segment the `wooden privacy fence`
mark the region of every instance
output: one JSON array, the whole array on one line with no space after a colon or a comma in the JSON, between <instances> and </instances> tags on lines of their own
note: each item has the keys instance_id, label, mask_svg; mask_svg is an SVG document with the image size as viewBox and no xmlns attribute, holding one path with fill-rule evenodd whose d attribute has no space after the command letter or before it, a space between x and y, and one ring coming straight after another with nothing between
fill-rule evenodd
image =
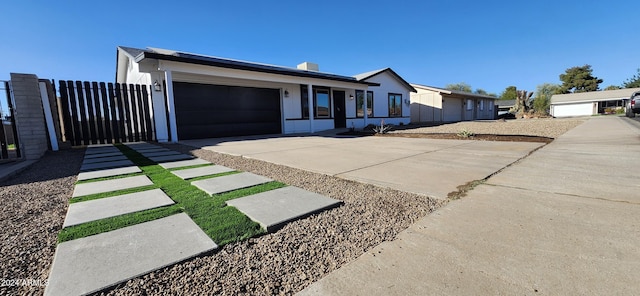
<instances>
[{"instance_id":1,"label":"wooden privacy fence","mask_svg":"<svg viewBox=\"0 0 640 296\"><path fill-rule=\"evenodd\" d=\"M151 114L153 110L149 94L149 86L142 85L79 81L59 81L60 103L65 141L69 142L75 146L82 145L142 141L152 141L156 139Z\"/></svg>"}]
</instances>

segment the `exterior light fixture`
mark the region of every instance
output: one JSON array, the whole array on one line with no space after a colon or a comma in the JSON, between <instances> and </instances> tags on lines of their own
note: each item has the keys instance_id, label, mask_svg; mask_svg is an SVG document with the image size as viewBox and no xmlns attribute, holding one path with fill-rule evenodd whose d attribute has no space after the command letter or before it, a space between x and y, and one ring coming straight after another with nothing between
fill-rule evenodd
<instances>
[{"instance_id":1,"label":"exterior light fixture","mask_svg":"<svg viewBox=\"0 0 640 296\"><path fill-rule=\"evenodd\" d=\"M285 89L284 92L284 97L289 97L289 93L287 89Z\"/></svg>"},{"instance_id":2,"label":"exterior light fixture","mask_svg":"<svg viewBox=\"0 0 640 296\"><path fill-rule=\"evenodd\" d=\"M354 100L354 95L352 94L349 95L349 100Z\"/></svg>"},{"instance_id":3,"label":"exterior light fixture","mask_svg":"<svg viewBox=\"0 0 640 296\"><path fill-rule=\"evenodd\" d=\"M162 86L159 84L158 80L155 80L153 84L154 90L157 91L162 91Z\"/></svg>"}]
</instances>

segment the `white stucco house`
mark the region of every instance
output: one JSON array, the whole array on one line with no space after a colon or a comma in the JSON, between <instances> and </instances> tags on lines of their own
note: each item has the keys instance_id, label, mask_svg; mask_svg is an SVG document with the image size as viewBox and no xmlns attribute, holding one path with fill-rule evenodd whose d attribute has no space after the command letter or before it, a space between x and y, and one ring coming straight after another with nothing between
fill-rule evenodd
<instances>
[{"instance_id":1,"label":"white stucco house","mask_svg":"<svg viewBox=\"0 0 640 296\"><path fill-rule=\"evenodd\" d=\"M412 123L437 122L453 122L473 120L484 120L495 119L497 114L497 109L495 106L496 97L483 95L460 91L450 90L417 84L411 84L417 91L411 95L410 100L411 100L410 115Z\"/></svg>"},{"instance_id":2,"label":"white stucco house","mask_svg":"<svg viewBox=\"0 0 640 296\"><path fill-rule=\"evenodd\" d=\"M626 89L586 92L581 93L557 94L552 96L550 101L550 115L556 117L589 116L604 113L606 108L619 109L624 108L626 99L627 101L633 93L640 90L640 88L628 88Z\"/></svg>"},{"instance_id":3,"label":"white stucco house","mask_svg":"<svg viewBox=\"0 0 640 296\"><path fill-rule=\"evenodd\" d=\"M410 120L410 92L417 91L390 68L352 76L346 76L320 72L317 64L305 62L294 68L242 61L156 48L139 49L121 46L117 48L116 82L123 83L152 85L153 116L158 140L175 142L179 140L218 137L269 134L283 134L313 132L346 127L362 128L369 124L379 124L381 119L390 124L408 124Z\"/></svg>"}]
</instances>

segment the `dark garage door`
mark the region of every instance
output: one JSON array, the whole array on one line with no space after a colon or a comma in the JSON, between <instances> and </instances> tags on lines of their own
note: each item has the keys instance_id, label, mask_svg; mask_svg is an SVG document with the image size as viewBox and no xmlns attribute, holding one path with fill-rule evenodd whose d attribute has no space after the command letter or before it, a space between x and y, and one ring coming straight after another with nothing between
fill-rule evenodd
<instances>
[{"instance_id":1,"label":"dark garage door","mask_svg":"<svg viewBox=\"0 0 640 296\"><path fill-rule=\"evenodd\" d=\"M202 84L179 82L174 82L174 93L178 138L182 140L219 137L268 134L280 134L281 130L280 90L276 89L242 87Z\"/></svg>"}]
</instances>

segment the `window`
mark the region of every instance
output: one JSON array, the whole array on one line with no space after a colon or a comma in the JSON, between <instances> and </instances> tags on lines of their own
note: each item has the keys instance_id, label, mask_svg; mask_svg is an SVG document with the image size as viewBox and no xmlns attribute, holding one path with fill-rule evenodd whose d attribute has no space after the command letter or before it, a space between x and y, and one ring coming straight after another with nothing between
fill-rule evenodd
<instances>
[{"instance_id":1,"label":"window","mask_svg":"<svg viewBox=\"0 0 640 296\"><path fill-rule=\"evenodd\" d=\"M364 102L363 91L361 90L356 90L356 117L360 117L360 118L364 117ZM367 91L367 117L373 117L373 92L371 91Z\"/></svg>"},{"instance_id":2,"label":"window","mask_svg":"<svg viewBox=\"0 0 640 296\"><path fill-rule=\"evenodd\" d=\"M466 104L466 110L473 110L473 106L474 106L473 100L469 99L467 99Z\"/></svg>"},{"instance_id":3,"label":"window","mask_svg":"<svg viewBox=\"0 0 640 296\"><path fill-rule=\"evenodd\" d=\"M484 110L484 100L480 100L479 103L479 110L482 111Z\"/></svg>"},{"instance_id":4,"label":"window","mask_svg":"<svg viewBox=\"0 0 640 296\"><path fill-rule=\"evenodd\" d=\"M330 103L330 90L327 88L313 88L313 100L314 118L330 118L331 114ZM301 98L302 118L309 118L308 91L307 85L301 85Z\"/></svg>"},{"instance_id":5,"label":"window","mask_svg":"<svg viewBox=\"0 0 640 296\"><path fill-rule=\"evenodd\" d=\"M493 107L494 103L493 105L493 100L489 100L488 103L490 112L491 111L493 111Z\"/></svg>"},{"instance_id":6,"label":"window","mask_svg":"<svg viewBox=\"0 0 640 296\"><path fill-rule=\"evenodd\" d=\"M389 117L401 117L402 115L402 95L400 94L395 94L389 93L388 97L389 99Z\"/></svg>"}]
</instances>

